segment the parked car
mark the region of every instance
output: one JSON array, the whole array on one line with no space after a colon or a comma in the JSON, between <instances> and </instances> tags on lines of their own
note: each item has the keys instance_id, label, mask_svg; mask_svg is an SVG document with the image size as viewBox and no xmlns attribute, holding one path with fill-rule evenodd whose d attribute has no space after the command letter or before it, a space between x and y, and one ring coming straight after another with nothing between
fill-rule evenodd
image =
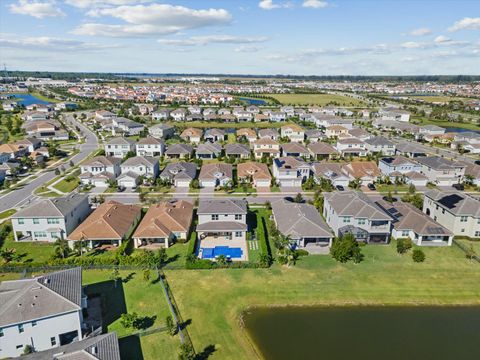
<instances>
[{"instance_id":1,"label":"parked car","mask_svg":"<svg viewBox=\"0 0 480 360\"><path fill-rule=\"evenodd\" d=\"M341 185L337 185L336 188L338 191L344 191L344 187Z\"/></svg>"},{"instance_id":2,"label":"parked car","mask_svg":"<svg viewBox=\"0 0 480 360\"><path fill-rule=\"evenodd\" d=\"M374 184L370 183L367 185L368 189L369 189L373 191L376 190L376 186L375 188Z\"/></svg>"},{"instance_id":3,"label":"parked car","mask_svg":"<svg viewBox=\"0 0 480 360\"><path fill-rule=\"evenodd\" d=\"M464 190L464 185L459 183L455 184L454 184L451 186L457 190L462 191Z\"/></svg>"}]
</instances>

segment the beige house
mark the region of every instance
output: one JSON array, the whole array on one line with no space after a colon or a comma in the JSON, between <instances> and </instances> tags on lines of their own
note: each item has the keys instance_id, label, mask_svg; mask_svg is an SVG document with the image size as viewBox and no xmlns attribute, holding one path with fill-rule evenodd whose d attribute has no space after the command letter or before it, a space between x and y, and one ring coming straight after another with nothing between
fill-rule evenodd
<instances>
[{"instance_id":1,"label":"beige house","mask_svg":"<svg viewBox=\"0 0 480 360\"><path fill-rule=\"evenodd\" d=\"M247 181L252 182L254 187L269 187L271 183L272 178L266 164L255 162L247 162L238 164L237 169L237 176L240 181Z\"/></svg>"},{"instance_id":2,"label":"beige house","mask_svg":"<svg viewBox=\"0 0 480 360\"><path fill-rule=\"evenodd\" d=\"M348 134L348 130L347 128L340 125L333 125L326 128L325 133L328 138L339 137L341 137L341 135L344 135L348 137L351 136Z\"/></svg>"},{"instance_id":3,"label":"beige house","mask_svg":"<svg viewBox=\"0 0 480 360\"><path fill-rule=\"evenodd\" d=\"M281 127L281 136L282 138L286 137L290 139L290 141L295 142L303 142L305 138L305 133L303 128L298 125L294 124L289 124L291 125L285 125Z\"/></svg>"},{"instance_id":4,"label":"beige house","mask_svg":"<svg viewBox=\"0 0 480 360\"><path fill-rule=\"evenodd\" d=\"M134 244L135 248L144 247L163 247L168 248L173 241L178 240L187 240L192 222L193 212L193 205L189 202L182 200L177 201L166 201L150 206L146 214L133 234Z\"/></svg>"},{"instance_id":5,"label":"beige house","mask_svg":"<svg viewBox=\"0 0 480 360\"><path fill-rule=\"evenodd\" d=\"M201 139L203 135L203 130L201 129L195 128L189 127L191 128L187 128L180 134L180 138L181 138L185 141L195 143L200 143Z\"/></svg>"},{"instance_id":6,"label":"beige house","mask_svg":"<svg viewBox=\"0 0 480 360\"><path fill-rule=\"evenodd\" d=\"M256 140L253 144L253 151L256 159L260 159L265 156L268 157L273 157L278 158L281 152L280 149L280 145L278 142L267 137Z\"/></svg>"}]
</instances>

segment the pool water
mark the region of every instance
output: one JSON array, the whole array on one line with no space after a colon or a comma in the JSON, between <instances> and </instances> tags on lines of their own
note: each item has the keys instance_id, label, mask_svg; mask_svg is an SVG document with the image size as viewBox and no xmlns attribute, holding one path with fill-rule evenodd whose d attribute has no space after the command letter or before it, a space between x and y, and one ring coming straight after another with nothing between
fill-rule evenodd
<instances>
[{"instance_id":1,"label":"pool water","mask_svg":"<svg viewBox=\"0 0 480 360\"><path fill-rule=\"evenodd\" d=\"M240 258L243 256L243 252L241 248L236 248L225 246L217 246L213 248L202 248L202 258L207 259L214 259L219 256L223 255L228 258Z\"/></svg>"}]
</instances>

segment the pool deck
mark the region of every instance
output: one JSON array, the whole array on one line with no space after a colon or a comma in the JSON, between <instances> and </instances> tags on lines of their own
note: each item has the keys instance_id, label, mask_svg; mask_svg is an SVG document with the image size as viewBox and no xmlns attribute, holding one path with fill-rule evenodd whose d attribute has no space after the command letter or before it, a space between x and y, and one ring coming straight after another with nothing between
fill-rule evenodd
<instances>
[{"instance_id":1,"label":"pool deck","mask_svg":"<svg viewBox=\"0 0 480 360\"><path fill-rule=\"evenodd\" d=\"M242 240L234 239L230 240L225 237L221 236L215 238L211 236L205 238L200 240L199 248L213 248L217 246L226 246L234 248L241 248L243 253L241 258L232 258L232 261L248 261L248 252L246 240Z\"/></svg>"}]
</instances>

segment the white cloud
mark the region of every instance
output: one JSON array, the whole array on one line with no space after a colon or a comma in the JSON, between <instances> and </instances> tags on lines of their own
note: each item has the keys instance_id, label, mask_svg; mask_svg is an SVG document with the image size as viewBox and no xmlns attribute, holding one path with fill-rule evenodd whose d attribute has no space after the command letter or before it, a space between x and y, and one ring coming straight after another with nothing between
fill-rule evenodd
<instances>
[{"instance_id":1,"label":"white cloud","mask_svg":"<svg viewBox=\"0 0 480 360\"><path fill-rule=\"evenodd\" d=\"M325 1L317 0L304 0L302 6L308 8L324 8L329 6L329 3Z\"/></svg>"},{"instance_id":2,"label":"white cloud","mask_svg":"<svg viewBox=\"0 0 480 360\"><path fill-rule=\"evenodd\" d=\"M480 30L480 17L476 18L473 18L467 17L454 23L455 24L448 29L451 32L453 32L461 30Z\"/></svg>"},{"instance_id":3,"label":"white cloud","mask_svg":"<svg viewBox=\"0 0 480 360\"><path fill-rule=\"evenodd\" d=\"M420 28L412 30L409 34L413 36L423 36L431 34L433 32L428 28Z\"/></svg>"},{"instance_id":4,"label":"white cloud","mask_svg":"<svg viewBox=\"0 0 480 360\"><path fill-rule=\"evenodd\" d=\"M431 45L427 43L423 43L411 41L410 42L406 42L401 44L401 47L407 49L424 49L431 46Z\"/></svg>"},{"instance_id":5,"label":"white cloud","mask_svg":"<svg viewBox=\"0 0 480 360\"><path fill-rule=\"evenodd\" d=\"M0 34L0 46L7 48L14 48L30 50L69 51L89 51L109 49L117 47L117 45L105 45L93 43L88 43L81 41L69 39L50 37L43 36L41 37L19 37L13 34Z\"/></svg>"},{"instance_id":6,"label":"white cloud","mask_svg":"<svg viewBox=\"0 0 480 360\"><path fill-rule=\"evenodd\" d=\"M10 4L9 8L12 13L31 16L40 19L47 17L52 17L65 16L65 13L57 7L55 1L51 0L44 1L32 0L19 0L18 3Z\"/></svg>"},{"instance_id":7,"label":"white cloud","mask_svg":"<svg viewBox=\"0 0 480 360\"><path fill-rule=\"evenodd\" d=\"M95 7L115 6L128 5L151 2L153 0L64 0L65 3L72 6L83 9Z\"/></svg>"},{"instance_id":8,"label":"white cloud","mask_svg":"<svg viewBox=\"0 0 480 360\"><path fill-rule=\"evenodd\" d=\"M434 39L434 43L439 46L465 46L471 44L467 41L457 41L442 35L439 36L438 36Z\"/></svg>"},{"instance_id":9,"label":"white cloud","mask_svg":"<svg viewBox=\"0 0 480 360\"><path fill-rule=\"evenodd\" d=\"M290 2L276 3L272 0L261 0L258 5L261 9L268 10L276 9L281 8L287 8L292 7L292 4Z\"/></svg>"},{"instance_id":10,"label":"white cloud","mask_svg":"<svg viewBox=\"0 0 480 360\"><path fill-rule=\"evenodd\" d=\"M162 39L158 40L159 43L167 45L183 46L187 46L206 45L212 43L235 44L247 44L264 42L269 39L266 37L244 37L228 35L208 35L206 36L197 36L191 37L187 39Z\"/></svg>"},{"instance_id":11,"label":"white cloud","mask_svg":"<svg viewBox=\"0 0 480 360\"><path fill-rule=\"evenodd\" d=\"M167 4L153 4L149 5L121 6L118 7L99 9L95 10L95 15L102 16L108 16L125 21L127 24L115 24L89 23L83 24L74 29L73 33L80 35L123 37L132 37L168 34L176 33L184 30L217 25L224 25L231 21L231 15L227 10L221 9L206 9L198 10L180 6L175 6Z\"/></svg>"},{"instance_id":12,"label":"white cloud","mask_svg":"<svg viewBox=\"0 0 480 360\"><path fill-rule=\"evenodd\" d=\"M243 45L239 47L234 49L235 52L240 53L250 53L257 52L261 50L261 48L257 46L253 46Z\"/></svg>"}]
</instances>

